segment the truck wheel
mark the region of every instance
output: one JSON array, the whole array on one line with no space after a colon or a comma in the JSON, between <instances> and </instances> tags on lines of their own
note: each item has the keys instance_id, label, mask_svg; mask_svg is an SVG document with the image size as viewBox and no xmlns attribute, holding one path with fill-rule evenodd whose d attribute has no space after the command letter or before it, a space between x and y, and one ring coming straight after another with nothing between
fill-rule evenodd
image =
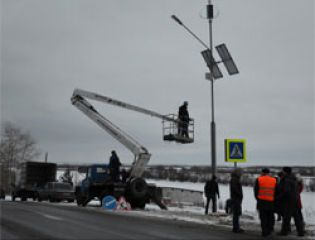
<instances>
[{"instance_id":1,"label":"truck wheel","mask_svg":"<svg viewBox=\"0 0 315 240\"><path fill-rule=\"evenodd\" d=\"M27 198L25 197L21 197L21 201L27 201Z\"/></svg>"},{"instance_id":2,"label":"truck wheel","mask_svg":"<svg viewBox=\"0 0 315 240\"><path fill-rule=\"evenodd\" d=\"M49 202L55 202L54 197L53 199L50 195L48 198Z\"/></svg>"},{"instance_id":3,"label":"truck wheel","mask_svg":"<svg viewBox=\"0 0 315 240\"><path fill-rule=\"evenodd\" d=\"M132 198L139 199L143 198L147 195L147 191L148 187L144 179L140 178L134 178L136 179L132 179L129 186L129 191Z\"/></svg>"}]
</instances>

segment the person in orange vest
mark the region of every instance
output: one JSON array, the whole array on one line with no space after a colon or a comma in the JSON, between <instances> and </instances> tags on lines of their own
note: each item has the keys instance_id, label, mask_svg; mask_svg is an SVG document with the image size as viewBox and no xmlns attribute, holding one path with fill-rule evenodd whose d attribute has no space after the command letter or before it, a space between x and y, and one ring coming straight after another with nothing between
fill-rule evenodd
<instances>
[{"instance_id":1,"label":"person in orange vest","mask_svg":"<svg viewBox=\"0 0 315 240\"><path fill-rule=\"evenodd\" d=\"M254 194L257 201L257 208L259 212L259 215L261 223L262 232L262 236L266 237L270 235L274 228L275 219L274 216L274 212L275 192L277 183L275 178L269 175L270 171L267 167L262 170L261 176L257 178L255 183L254 190Z\"/></svg>"}]
</instances>

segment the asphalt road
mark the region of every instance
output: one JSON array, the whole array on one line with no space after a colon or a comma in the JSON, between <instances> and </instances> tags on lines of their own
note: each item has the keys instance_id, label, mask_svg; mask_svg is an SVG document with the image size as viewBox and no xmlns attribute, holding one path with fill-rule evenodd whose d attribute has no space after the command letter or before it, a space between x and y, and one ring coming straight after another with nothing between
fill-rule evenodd
<instances>
[{"instance_id":1,"label":"asphalt road","mask_svg":"<svg viewBox=\"0 0 315 240\"><path fill-rule=\"evenodd\" d=\"M1 219L0 239L23 239L27 240L36 239L87 239L140 239L187 239L191 240L198 239L262 239L258 233L248 232L240 234L232 233L230 229L219 227L192 223L181 221L157 219L152 217L134 216L127 215L122 212L112 212L104 211L98 208L87 208L46 203L28 202L19 202L1 201Z\"/></svg>"}]
</instances>

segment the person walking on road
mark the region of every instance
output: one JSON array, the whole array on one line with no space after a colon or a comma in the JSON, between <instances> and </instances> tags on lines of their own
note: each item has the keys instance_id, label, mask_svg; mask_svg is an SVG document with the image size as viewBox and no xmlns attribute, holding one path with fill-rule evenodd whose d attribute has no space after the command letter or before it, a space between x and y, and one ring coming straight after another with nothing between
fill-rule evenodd
<instances>
[{"instance_id":1,"label":"person walking on road","mask_svg":"<svg viewBox=\"0 0 315 240\"><path fill-rule=\"evenodd\" d=\"M292 173L291 167L283 167L283 177L279 185L279 190L276 196L277 199L283 207L284 211L283 212L283 219L281 229L279 235L286 236L290 230L290 225L291 219L293 216L298 236L304 236L305 233L303 224L299 215L298 202L299 194L298 183L296 177Z\"/></svg>"},{"instance_id":2,"label":"person walking on road","mask_svg":"<svg viewBox=\"0 0 315 240\"><path fill-rule=\"evenodd\" d=\"M183 136L188 138L189 136L188 131L190 117L189 119L189 113L187 107L188 109L188 102L186 101L179 107L178 116L179 121L178 126L178 135Z\"/></svg>"},{"instance_id":3,"label":"person walking on road","mask_svg":"<svg viewBox=\"0 0 315 240\"><path fill-rule=\"evenodd\" d=\"M217 212L217 201L216 197L217 195L219 199L220 197L218 184L216 179L217 179L215 175L213 175L211 180L208 180L205 185L204 187L204 191L207 201L206 199L205 215L209 214L208 213L208 211L210 200L212 200L212 213Z\"/></svg>"},{"instance_id":4,"label":"person walking on road","mask_svg":"<svg viewBox=\"0 0 315 240\"><path fill-rule=\"evenodd\" d=\"M241 204L242 206L243 195L242 186L240 181L241 179L242 173L241 169L236 169L232 172L231 176L230 185L230 192L232 208L233 216L233 232L236 233L241 233L245 231L241 228L240 229L239 219L242 213L242 209Z\"/></svg>"},{"instance_id":5,"label":"person walking on road","mask_svg":"<svg viewBox=\"0 0 315 240\"><path fill-rule=\"evenodd\" d=\"M119 181L120 167L122 165L116 152L114 150L110 153L112 154L110 158L109 164L110 174L112 181L117 182L115 181Z\"/></svg>"},{"instance_id":6,"label":"person walking on road","mask_svg":"<svg viewBox=\"0 0 315 240\"><path fill-rule=\"evenodd\" d=\"M257 201L257 208L259 212L260 221L261 221L262 236L266 237L270 235L274 229L275 218L274 217L274 212L275 192L277 183L275 178L270 176L270 170L267 168L263 168L261 176L256 179L254 187L254 194Z\"/></svg>"}]
</instances>

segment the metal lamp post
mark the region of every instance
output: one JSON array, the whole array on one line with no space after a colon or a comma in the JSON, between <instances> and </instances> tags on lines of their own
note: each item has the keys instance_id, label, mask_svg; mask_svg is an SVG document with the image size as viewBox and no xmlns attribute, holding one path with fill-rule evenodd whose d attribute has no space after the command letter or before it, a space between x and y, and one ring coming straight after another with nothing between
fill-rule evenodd
<instances>
[{"instance_id":1,"label":"metal lamp post","mask_svg":"<svg viewBox=\"0 0 315 240\"><path fill-rule=\"evenodd\" d=\"M210 129L211 133L210 132L211 146L211 157L212 175L214 176L216 173L216 127L214 115L214 78L211 69L210 70L210 74L209 74L211 86L211 125ZM213 50L212 33L212 29L213 9L213 5L211 4L211 0L208 1L207 10L207 16L209 24L209 41L210 51L212 54Z\"/></svg>"},{"instance_id":2,"label":"metal lamp post","mask_svg":"<svg viewBox=\"0 0 315 240\"><path fill-rule=\"evenodd\" d=\"M210 0L208 0L207 11L207 17L209 24L209 47L195 34L185 25L183 23L177 16L173 15L171 16L177 23L183 27L201 44L207 49L201 52L201 53L209 69L209 74L206 74L206 79L210 80L211 88L210 92L211 96L211 115L210 132L211 164L211 168L212 175L216 175L216 165L217 161L216 150L216 127L214 113L214 80L218 79L223 77L223 76L218 66L218 63L223 63L228 71L229 75L237 74L239 72L230 54L225 45L226 44L221 44L215 47L221 59L222 60L218 62L214 60L213 53L213 39L212 30L213 10L213 6Z\"/></svg>"}]
</instances>

